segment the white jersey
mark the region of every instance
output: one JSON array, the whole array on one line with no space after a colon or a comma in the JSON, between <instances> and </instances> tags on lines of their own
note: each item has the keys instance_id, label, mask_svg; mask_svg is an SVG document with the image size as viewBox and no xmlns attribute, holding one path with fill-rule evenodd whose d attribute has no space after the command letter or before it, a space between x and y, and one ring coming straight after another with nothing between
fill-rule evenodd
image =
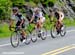
<instances>
[{"instance_id":1,"label":"white jersey","mask_svg":"<svg viewBox=\"0 0 75 55\"><path fill-rule=\"evenodd\" d=\"M39 18L43 17L43 13L41 12L37 13L39 14L33 13L33 17L37 16Z\"/></svg>"},{"instance_id":2,"label":"white jersey","mask_svg":"<svg viewBox=\"0 0 75 55\"><path fill-rule=\"evenodd\" d=\"M33 16L35 20L38 20L37 18L40 18L41 18L41 20L42 24L45 20L45 17L44 17L42 12L40 12L37 14L33 13ZM36 18L34 17L38 17ZM37 22L38 22L39 21L37 21Z\"/></svg>"}]
</instances>

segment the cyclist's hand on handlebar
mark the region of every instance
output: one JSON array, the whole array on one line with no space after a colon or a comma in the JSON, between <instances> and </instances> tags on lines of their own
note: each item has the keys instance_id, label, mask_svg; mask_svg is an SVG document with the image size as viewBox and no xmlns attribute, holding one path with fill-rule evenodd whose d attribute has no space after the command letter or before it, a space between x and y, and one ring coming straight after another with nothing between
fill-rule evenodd
<instances>
[{"instance_id":1,"label":"cyclist's hand on handlebar","mask_svg":"<svg viewBox=\"0 0 75 55\"><path fill-rule=\"evenodd\" d=\"M21 28L21 26L18 26L18 28Z\"/></svg>"},{"instance_id":2,"label":"cyclist's hand on handlebar","mask_svg":"<svg viewBox=\"0 0 75 55\"><path fill-rule=\"evenodd\" d=\"M11 29L12 27L10 24L9 29L11 31L13 30Z\"/></svg>"}]
</instances>

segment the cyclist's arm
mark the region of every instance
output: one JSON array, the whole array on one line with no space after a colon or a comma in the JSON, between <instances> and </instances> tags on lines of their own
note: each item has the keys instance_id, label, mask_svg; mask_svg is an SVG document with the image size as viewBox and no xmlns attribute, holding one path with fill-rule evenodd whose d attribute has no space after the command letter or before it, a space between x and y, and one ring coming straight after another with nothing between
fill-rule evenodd
<instances>
[{"instance_id":1,"label":"cyclist's arm","mask_svg":"<svg viewBox=\"0 0 75 55\"><path fill-rule=\"evenodd\" d=\"M10 20L9 27L12 27L15 19L15 16L13 15L12 14L10 18L12 18Z\"/></svg>"},{"instance_id":2,"label":"cyclist's arm","mask_svg":"<svg viewBox=\"0 0 75 55\"><path fill-rule=\"evenodd\" d=\"M20 25L20 26L24 23L24 19L22 19Z\"/></svg>"},{"instance_id":3,"label":"cyclist's arm","mask_svg":"<svg viewBox=\"0 0 75 55\"><path fill-rule=\"evenodd\" d=\"M12 27L14 22L14 20L12 19L10 19L9 27Z\"/></svg>"},{"instance_id":4,"label":"cyclist's arm","mask_svg":"<svg viewBox=\"0 0 75 55\"><path fill-rule=\"evenodd\" d=\"M34 19L34 17L32 17L30 21L30 24Z\"/></svg>"},{"instance_id":5,"label":"cyclist's arm","mask_svg":"<svg viewBox=\"0 0 75 55\"><path fill-rule=\"evenodd\" d=\"M35 14L34 12L30 21L30 23L34 20Z\"/></svg>"}]
</instances>

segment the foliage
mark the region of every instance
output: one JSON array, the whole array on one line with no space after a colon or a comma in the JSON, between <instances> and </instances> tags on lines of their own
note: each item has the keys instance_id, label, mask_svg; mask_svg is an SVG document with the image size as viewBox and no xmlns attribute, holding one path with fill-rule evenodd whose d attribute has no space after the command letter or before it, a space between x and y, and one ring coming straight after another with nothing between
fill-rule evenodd
<instances>
[{"instance_id":1,"label":"foliage","mask_svg":"<svg viewBox=\"0 0 75 55\"><path fill-rule=\"evenodd\" d=\"M12 7L14 6L18 6L19 8L23 7L21 6L25 4L25 1L23 0L0 0L0 20L4 19L2 20L10 18L11 10Z\"/></svg>"},{"instance_id":2,"label":"foliage","mask_svg":"<svg viewBox=\"0 0 75 55\"><path fill-rule=\"evenodd\" d=\"M10 8L12 4L10 0L0 0L0 19L5 19L9 17L10 13Z\"/></svg>"}]
</instances>

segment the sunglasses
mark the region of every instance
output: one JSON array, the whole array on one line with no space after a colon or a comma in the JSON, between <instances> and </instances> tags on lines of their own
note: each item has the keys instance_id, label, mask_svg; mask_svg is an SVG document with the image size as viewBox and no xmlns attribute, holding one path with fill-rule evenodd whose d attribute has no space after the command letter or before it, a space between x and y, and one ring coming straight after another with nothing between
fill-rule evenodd
<instances>
[{"instance_id":1,"label":"sunglasses","mask_svg":"<svg viewBox=\"0 0 75 55\"><path fill-rule=\"evenodd\" d=\"M16 10L11 10L14 11L18 11Z\"/></svg>"}]
</instances>

